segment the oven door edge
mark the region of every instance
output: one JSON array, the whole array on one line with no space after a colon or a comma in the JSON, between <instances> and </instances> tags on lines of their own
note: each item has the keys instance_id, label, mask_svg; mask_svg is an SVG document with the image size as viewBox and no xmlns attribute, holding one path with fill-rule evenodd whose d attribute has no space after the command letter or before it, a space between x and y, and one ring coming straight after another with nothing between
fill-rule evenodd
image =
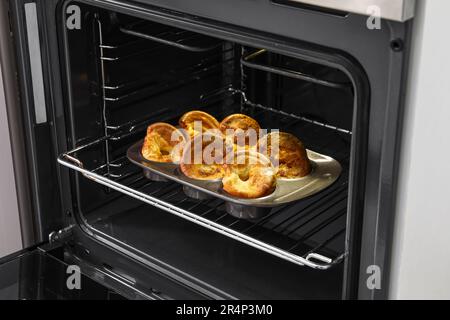
<instances>
[{"instance_id":1,"label":"oven door edge","mask_svg":"<svg viewBox=\"0 0 450 320\"><path fill-rule=\"evenodd\" d=\"M16 117L9 120L18 131L16 137L12 139L13 149L17 149L14 155L16 172L22 172L19 191L26 192L28 197L19 197L21 211L21 221L25 247L47 241L49 234L53 231L62 229L69 224L64 215L61 207L58 171L55 159L57 152L56 147L56 139L66 137L56 134L55 128L56 116L58 109L54 107L62 104L55 99L58 95L53 84L56 83L57 61L53 62L56 72L49 67L50 59L49 37L48 30L45 25L45 8L43 3L23 0L5 1L2 8L9 17L11 41L15 57L14 62L16 78L14 82L16 86L16 105L9 105L8 108L14 108Z\"/></svg>"}]
</instances>

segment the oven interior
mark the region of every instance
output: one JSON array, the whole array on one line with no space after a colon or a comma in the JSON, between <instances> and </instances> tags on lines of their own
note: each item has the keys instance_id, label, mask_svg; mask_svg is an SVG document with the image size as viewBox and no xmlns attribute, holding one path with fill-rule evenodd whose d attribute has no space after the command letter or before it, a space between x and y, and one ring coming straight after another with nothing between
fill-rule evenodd
<instances>
[{"instance_id":1,"label":"oven interior","mask_svg":"<svg viewBox=\"0 0 450 320\"><path fill-rule=\"evenodd\" d=\"M223 40L205 35L80 4L83 9L84 28L77 32L67 32L68 88L67 123L72 141L69 145L81 149L74 154L88 171L120 185L140 191L157 199L158 206L152 206L78 174L72 174L75 213L92 232L146 259L156 259L171 268L181 271L186 277L221 290L231 297L280 299L313 298L340 299L342 295L349 182L350 159L355 92L348 75L336 68L276 53L266 49ZM168 122L176 125L180 115L191 110L204 110L220 120L229 114L244 113L256 119L263 128L278 129L294 134L304 142L307 148L332 157L340 162L344 170L338 181L325 191L301 201L273 209L269 215L257 221L240 220L226 214L223 200L214 199L199 201L187 197L178 183L150 181L143 176L142 170L130 163L126 157L127 148L144 137L148 125L157 122ZM175 207L224 227L222 234L172 214L164 208ZM331 267L323 270L302 266L295 257L307 258L312 252L331 258ZM265 250L245 243L248 238L264 244ZM244 237L231 239L225 230L233 230Z\"/></svg>"}]
</instances>

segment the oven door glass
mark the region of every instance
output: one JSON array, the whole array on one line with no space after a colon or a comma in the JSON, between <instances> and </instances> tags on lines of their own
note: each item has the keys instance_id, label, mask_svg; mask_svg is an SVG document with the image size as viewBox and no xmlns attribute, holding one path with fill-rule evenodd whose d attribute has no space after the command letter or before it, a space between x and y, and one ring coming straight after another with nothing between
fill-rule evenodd
<instances>
[{"instance_id":1,"label":"oven door glass","mask_svg":"<svg viewBox=\"0 0 450 320\"><path fill-rule=\"evenodd\" d=\"M123 296L80 273L55 257L38 248L33 250L19 253L12 256L2 263L0 262L0 300L125 300Z\"/></svg>"}]
</instances>

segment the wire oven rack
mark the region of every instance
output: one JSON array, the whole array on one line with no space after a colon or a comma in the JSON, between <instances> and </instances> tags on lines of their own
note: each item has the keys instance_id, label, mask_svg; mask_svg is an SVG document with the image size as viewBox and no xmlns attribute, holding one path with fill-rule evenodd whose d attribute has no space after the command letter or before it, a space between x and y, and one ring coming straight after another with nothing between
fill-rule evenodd
<instances>
[{"instance_id":1,"label":"wire oven rack","mask_svg":"<svg viewBox=\"0 0 450 320\"><path fill-rule=\"evenodd\" d=\"M109 141L116 141L130 136L130 128L120 133L103 137L59 156L57 162L81 174L86 178L126 195L134 198L243 243L298 265L320 270L326 270L339 263L346 257L345 249L341 247L331 250L327 247L332 243L344 243L347 207L348 150L352 134L344 130L299 117L295 117L264 106L251 104L242 92L229 89L228 94L241 96L242 105L238 105L228 106L224 109L245 111L257 119L263 116L267 116L278 121L289 120L283 126L286 130L290 127L301 128L310 134L303 136L307 145L314 143L315 151L330 155L339 160L345 169L340 180L333 186L318 195L290 205L274 208L269 215L256 222L251 222L234 218L225 212L224 202L218 199L199 201L186 197L180 185L169 182L152 182L145 179L140 171L129 163L125 156L116 159L107 165L102 165L96 168L86 168L82 160L83 153L93 148L99 148ZM321 144L316 141L307 143L308 139L315 139L322 136ZM206 106L209 110L220 103L216 102ZM336 142L344 144L336 149ZM169 121L166 117L157 121Z\"/></svg>"},{"instance_id":2,"label":"wire oven rack","mask_svg":"<svg viewBox=\"0 0 450 320\"><path fill-rule=\"evenodd\" d=\"M170 26L153 23L145 22L119 28L122 33L152 41L184 50L194 52L204 52L209 51L221 46L222 41L193 32L176 28Z\"/></svg>"},{"instance_id":3,"label":"wire oven rack","mask_svg":"<svg viewBox=\"0 0 450 320\"><path fill-rule=\"evenodd\" d=\"M241 60L241 64L247 67L255 69L266 72L272 73L286 77L304 81L315 84L332 88L339 89L343 89L351 87L353 85L349 82L345 82L333 81L317 75L308 74L304 72L299 70L295 70L292 66L286 66L278 65L272 62L270 63L262 61L268 53L268 51L264 49L261 49L242 57Z\"/></svg>"}]
</instances>

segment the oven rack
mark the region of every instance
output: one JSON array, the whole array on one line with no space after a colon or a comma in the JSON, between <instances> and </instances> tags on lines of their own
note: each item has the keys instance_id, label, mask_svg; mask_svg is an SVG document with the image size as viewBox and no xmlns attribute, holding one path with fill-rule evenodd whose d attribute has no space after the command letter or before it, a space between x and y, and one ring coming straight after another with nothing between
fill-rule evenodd
<instances>
[{"instance_id":1,"label":"oven rack","mask_svg":"<svg viewBox=\"0 0 450 320\"><path fill-rule=\"evenodd\" d=\"M230 63L231 59L222 60L220 63L217 59L221 58L227 54L232 53L234 49L226 49L217 53L213 53L204 58L202 58L199 62L189 66L181 68L174 68L167 71L168 74L175 75L184 74L182 75L187 75L192 72L196 72L202 70L206 70L211 67L215 65L219 65L223 66ZM125 90L135 88L142 87L149 83L152 79L151 75L145 76L135 80L125 82L117 83L106 83L105 89L113 91L121 90ZM104 56L99 57L102 60L111 61L112 58L106 57L106 53L103 51ZM123 56L116 56L114 61L120 60ZM100 46L100 48L104 48L104 46Z\"/></svg>"},{"instance_id":2,"label":"oven rack","mask_svg":"<svg viewBox=\"0 0 450 320\"><path fill-rule=\"evenodd\" d=\"M107 136L93 142L70 151L59 156L57 161L62 165L80 173L86 178L111 189L168 212L206 228L243 243L298 265L308 267L319 270L326 270L339 263L345 258L345 253L341 254L335 258L331 258L317 252L329 242L341 235L344 231L340 230L324 241L302 254L294 253L296 248L313 235L346 214L345 208L326 220L319 223L307 234L303 236L290 247L286 249L282 249L271 243L260 240L256 237L250 235L252 230L259 229L261 221L246 228L246 232L233 230L233 226L241 221L237 219L226 225L220 223L221 219L228 218L228 214L224 213L220 217L213 219L208 219L205 215L216 212L219 207L223 206L223 203L218 203L201 214L194 213L193 210L201 206L204 202L198 201L190 207L185 209L166 200L160 195L155 196L137 188L130 187L123 183L118 182L108 177L85 168L84 163L74 156L75 155L88 149L104 143ZM187 201L187 197L183 193L179 185L169 187L165 185L163 190L177 190L177 194L170 194L170 199L177 195L184 198L178 201ZM307 219L305 223L309 223L320 216L320 212ZM278 210L283 210L279 208L274 210L268 217L272 217L277 214ZM344 202L347 200L343 197L340 202ZM266 235L270 233L270 230L265 230Z\"/></svg>"},{"instance_id":3,"label":"oven rack","mask_svg":"<svg viewBox=\"0 0 450 320\"><path fill-rule=\"evenodd\" d=\"M262 49L246 55L241 58L241 64L246 67L291 78L304 81L310 83L316 84L332 88L338 89L342 89L351 88L352 84L348 82L342 82L332 81L316 75L308 74L299 70L295 70L293 67L289 67L278 65L273 62L269 62L271 63L259 61L269 52L265 49Z\"/></svg>"},{"instance_id":4,"label":"oven rack","mask_svg":"<svg viewBox=\"0 0 450 320\"><path fill-rule=\"evenodd\" d=\"M147 43L149 42L144 39L134 38L132 41L128 41L120 44L114 44L110 42L106 42L99 45L100 49L105 50L105 55L101 56L100 60L111 62L120 62L143 54L147 54L156 53L165 47L161 43L156 46L143 46L144 42Z\"/></svg>"},{"instance_id":5,"label":"oven rack","mask_svg":"<svg viewBox=\"0 0 450 320\"><path fill-rule=\"evenodd\" d=\"M118 103L138 97L141 99L150 97L162 92L168 91L200 79L204 80L211 76L215 76L217 71L219 71L226 65L234 62L233 58L231 58L219 63L200 64L177 70L171 70L170 73L174 76L168 81L156 84L152 83L144 85L145 79L134 83L110 84L106 84L102 87L105 89L105 94L104 101L111 103ZM138 88L138 89L125 90L131 87ZM120 91L118 94L114 95L116 91Z\"/></svg>"},{"instance_id":6,"label":"oven rack","mask_svg":"<svg viewBox=\"0 0 450 320\"><path fill-rule=\"evenodd\" d=\"M223 44L223 41L197 33L165 25L160 25L146 22L145 24L137 24L121 27L120 31L125 34L152 41L184 50L194 52L205 52L213 50L219 47Z\"/></svg>"},{"instance_id":7,"label":"oven rack","mask_svg":"<svg viewBox=\"0 0 450 320\"><path fill-rule=\"evenodd\" d=\"M345 233L345 219L347 195L346 193L347 185L345 181L322 195L317 199L308 203L298 203L286 205L273 209L269 215L255 222L233 218L225 212L223 200L217 199L211 199L199 201L186 197L181 186L173 182L160 182L150 181L142 177L142 173L135 172L126 178L121 179L127 186L140 190L159 199L230 228L279 247L295 254L304 255L304 253L319 253L323 255L338 256L343 242L339 241L339 248L329 248L327 245L337 240L343 240ZM114 210L95 215L88 220L93 223L100 220L108 219L108 215L117 215L118 211ZM108 203L108 207L113 208L120 206L121 198L116 198ZM128 173L136 168L129 164L125 164L124 171ZM315 239L321 231L326 231L326 236ZM330 232L326 229L333 227L334 231Z\"/></svg>"},{"instance_id":8,"label":"oven rack","mask_svg":"<svg viewBox=\"0 0 450 320\"><path fill-rule=\"evenodd\" d=\"M348 135L352 135L352 131L315 120L302 116L290 113L274 108L260 104L254 103L247 98L247 95L243 91L230 88L229 91L235 94L239 94L242 98L243 104L250 107L255 108L261 109L275 114L279 116L283 116L298 120L299 121L303 121L315 125L336 131L337 132L343 133Z\"/></svg>"}]
</instances>

